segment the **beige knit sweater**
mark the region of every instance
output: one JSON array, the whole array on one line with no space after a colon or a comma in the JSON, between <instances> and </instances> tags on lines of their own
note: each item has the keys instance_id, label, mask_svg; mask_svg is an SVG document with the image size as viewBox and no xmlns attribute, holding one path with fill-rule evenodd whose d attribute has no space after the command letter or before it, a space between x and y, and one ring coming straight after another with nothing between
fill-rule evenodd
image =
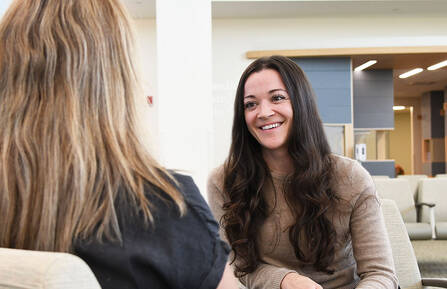
<instances>
[{"instance_id":1,"label":"beige knit sweater","mask_svg":"<svg viewBox=\"0 0 447 289\"><path fill-rule=\"evenodd\" d=\"M375 188L370 176L364 168L355 161L347 158L334 155L337 182L334 186L335 191L342 200L328 214L333 223L337 233L337 243L334 264L330 267L336 270L332 275L317 271L311 266L302 264L296 258L288 237L288 227L295 222L283 196L282 185L285 176L272 172L274 187L267 185L263 192L271 213L262 226L256 238L262 262L255 271L241 278L241 282L251 289L279 289L281 281L287 273L292 272L307 276L325 288L363 288L397 288L397 278L395 274L391 250ZM208 181L208 200L215 217L219 221L223 214L222 205L227 197L222 193L223 181L223 166L219 166L211 174ZM221 228L221 236L225 239L224 233Z\"/></svg>"}]
</instances>

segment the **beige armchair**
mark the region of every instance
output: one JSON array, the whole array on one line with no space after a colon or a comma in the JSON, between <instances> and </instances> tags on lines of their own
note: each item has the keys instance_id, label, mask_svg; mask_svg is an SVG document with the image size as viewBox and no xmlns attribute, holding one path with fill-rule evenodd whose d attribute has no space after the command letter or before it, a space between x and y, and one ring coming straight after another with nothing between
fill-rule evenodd
<instances>
[{"instance_id":1,"label":"beige armchair","mask_svg":"<svg viewBox=\"0 0 447 289\"><path fill-rule=\"evenodd\" d=\"M425 203L419 203L415 204L413 193L411 190L410 184L407 179L399 178L385 179L374 180L378 194L381 198L395 200L403 219L410 238L412 240L422 240L435 238L435 229L434 231L435 223L434 218L425 219L421 222L418 222L417 213L417 208L423 206L429 208L432 216L434 216L433 208L435 204Z\"/></svg>"},{"instance_id":2,"label":"beige armchair","mask_svg":"<svg viewBox=\"0 0 447 289\"><path fill-rule=\"evenodd\" d=\"M417 174L413 175L400 175L396 177L406 179L409 181L411 190L413 194L415 202L416 201L418 200L418 194L420 181L424 179L426 179L429 177L426 175L421 174Z\"/></svg>"},{"instance_id":3,"label":"beige armchair","mask_svg":"<svg viewBox=\"0 0 447 289\"><path fill-rule=\"evenodd\" d=\"M423 208L421 216L422 221L426 221L432 218L436 220L435 226L436 234L436 239L447 239L447 178L433 178L421 180L420 189L418 194L418 198L419 202L423 202L432 203L436 204L436 209L433 217L431 212Z\"/></svg>"},{"instance_id":4,"label":"beige armchair","mask_svg":"<svg viewBox=\"0 0 447 289\"><path fill-rule=\"evenodd\" d=\"M34 288L57 289L99 289L101 288L93 273L86 263L78 257L67 253L59 253L0 248L0 288L4 288L29 289Z\"/></svg>"},{"instance_id":5,"label":"beige armchair","mask_svg":"<svg viewBox=\"0 0 447 289\"><path fill-rule=\"evenodd\" d=\"M382 199L382 210L388 235L390 241L396 272L401 289L421 289L425 286L447 288L447 278L422 278L420 273L415 254L402 218L396 203L392 200Z\"/></svg>"}]
</instances>

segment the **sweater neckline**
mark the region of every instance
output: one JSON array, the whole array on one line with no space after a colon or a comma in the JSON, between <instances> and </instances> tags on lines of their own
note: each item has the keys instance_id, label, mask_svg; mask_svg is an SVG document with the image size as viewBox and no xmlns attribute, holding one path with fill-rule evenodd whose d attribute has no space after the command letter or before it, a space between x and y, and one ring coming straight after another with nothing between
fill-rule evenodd
<instances>
[{"instance_id":1,"label":"sweater neckline","mask_svg":"<svg viewBox=\"0 0 447 289\"><path fill-rule=\"evenodd\" d=\"M273 179L275 180L279 180L281 181L285 179L288 175L288 174L276 171L270 170L270 173Z\"/></svg>"}]
</instances>

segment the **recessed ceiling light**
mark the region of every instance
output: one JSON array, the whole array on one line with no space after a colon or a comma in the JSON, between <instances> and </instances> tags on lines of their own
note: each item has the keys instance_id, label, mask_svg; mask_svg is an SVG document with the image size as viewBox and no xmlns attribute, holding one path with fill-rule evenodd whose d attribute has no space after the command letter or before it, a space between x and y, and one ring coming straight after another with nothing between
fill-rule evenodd
<instances>
[{"instance_id":1,"label":"recessed ceiling light","mask_svg":"<svg viewBox=\"0 0 447 289\"><path fill-rule=\"evenodd\" d=\"M407 107L404 106L393 106L393 110L403 110Z\"/></svg>"},{"instance_id":2,"label":"recessed ceiling light","mask_svg":"<svg viewBox=\"0 0 447 289\"><path fill-rule=\"evenodd\" d=\"M439 63L433 65L427 68L427 70L435 70L445 66L447 66L447 60L443 61Z\"/></svg>"},{"instance_id":3,"label":"recessed ceiling light","mask_svg":"<svg viewBox=\"0 0 447 289\"><path fill-rule=\"evenodd\" d=\"M418 68L414 69L400 75L399 74L399 78L406 78L414 75L423 71L423 69L421 68Z\"/></svg>"},{"instance_id":4,"label":"recessed ceiling light","mask_svg":"<svg viewBox=\"0 0 447 289\"><path fill-rule=\"evenodd\" d=\"M360 71L366 68L375 64L376 62L377 64L377 60L371 60L359 66L354 69L356 71Z\"/></svg>"}]
</instances>

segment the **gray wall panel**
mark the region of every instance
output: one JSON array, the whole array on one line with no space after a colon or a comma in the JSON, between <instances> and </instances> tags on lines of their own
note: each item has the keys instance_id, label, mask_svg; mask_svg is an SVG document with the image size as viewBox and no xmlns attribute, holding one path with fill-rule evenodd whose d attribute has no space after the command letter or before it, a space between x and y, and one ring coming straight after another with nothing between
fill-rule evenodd
<instances>
[{"instance_id":1,"label":"gray wall panel","mask_svg":"<svg viewBox=\"0 0 447 289\"><path fill-rule=\"evenodd\" d=\"M348 58L292 58L303 70L311 83L316 96L316 100L323 123L352 123L351 112L352 108L351 97L351 60Z\"/></svg>"},{"instance_id":2,"label":"gray wall panel","mask_svg":"<svg viewBox=\"0 0 447 289\"><path fill-rule=\"evenodd\" d=\"M444 162L433 162L432 165L432 170L431 172L434 177L437 174L444 174L446 173L445 166L446 168L446 163Z\"/></svg>"},{"instance_id":3,"label":"gray wall panel","mask_svg":"<svg viewBox=\"0 0 447 289\"><path fill-rule=\"evenodd\" d=\"M353 80L354 118L354 128L394 128L394 114L392 109L394 101L393 78L392 70L375 70L371 71L366 71L354 72Z\"/></svg>"},{"instance_id":4,"label":"gray wall panel","mask_svg":"<svg viewBox=\"0 0 447 289\"><path fill-rule=\"evenodd\" d=\"M430 92L427 92L422 95L421 102L421 113L422 119L421 124L422 138L424 139L428 139L432 137L431 134L431 104L430 106L431 101Z\"/></svg>"},{"instance_id":5,"label":"gray wall panel","mask_svg":"<svg viewBox=\"0 0 447 289\"><path fill-rule=\"evenodd\" d=\"M395 176L395 162L393 161L364 161L366 162L361 162L362 166L372 175L386 175L392 178L396 177Z\"/></svg>"},{"instance_id":6,"label":"gray wall panel","mask_svg":"<svg viewBox=\"0 0 447 289\"><path fill-rule=\"evenodd\" d=\"M430 96L431 101L430 106L431 104L431 137L434 138L443 138L444 136L444 117L440 112L443 107L444 97L444 92L442 91L432 91L431 94L431 98Z\"/></svg>"}]
</instances>

